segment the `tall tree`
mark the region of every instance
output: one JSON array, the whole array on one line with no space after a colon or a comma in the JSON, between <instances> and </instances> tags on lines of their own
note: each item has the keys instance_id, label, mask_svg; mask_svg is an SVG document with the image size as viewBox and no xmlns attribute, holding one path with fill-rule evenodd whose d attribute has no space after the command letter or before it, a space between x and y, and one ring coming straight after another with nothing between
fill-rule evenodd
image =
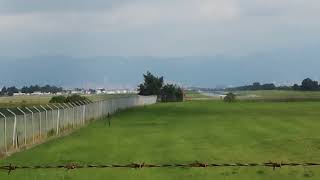
<instances>
[{"instance_id":1,"label":"tall tree","mask_svg":"<svg viewBox=\"0 0 320 180\"><path fill-rule=\"evenodd\" d=\"M162 85L163 87L163 81L164 83L163 77L157 77L152 74L148 71L147 73L143 75L144 77L144 83L139 85L138 87L139 93L139 95L155 95L159 96L161 91Z\"/></svg>"},{"instance_id":2,"label":"tall tree","mask_svg":"<svg viewBox=\"0 0 320 180\"><path fill-rule=\"evenodd\" d=\"M13 96L15 92L16 93L17 93L20 91L14 86L10 87L8 87L7 90L7 95L9 96Z\"/></svg>"},{"instance_id":3,"label":"tall tree","mask_svg":"<svg viewBox=\"0 0 320 180\"><path fill-rule=\"evenodd\" d=\"M161 101L164 102L179 102L183 101L183 90L179 87L175 85L171 84L167 84L165 85L164 85L161 91Z\"/></svg>"},{"instance_id":4,"label":"tall tree","mask_svg":"<svg viewBox=\"0 0 320 180\"><path fill-rule=\"evenodd\" d=\"M1 90L0 94L2 95L2 96L7 94L7 88L4 86Z\"/></svg>"},{"instance_id":5,"label":"tall tree","mask_svg":"<svg viewBox=\"0 0 320 180\"><path fill-rule=\"evenodd\" d=\"M319 83L316 81L311 80L313 79L308 78L306 80L305 78L302 82L301 89L307 91L311 91L318 90L319 88Z\"/></svg>"}]
</instances>

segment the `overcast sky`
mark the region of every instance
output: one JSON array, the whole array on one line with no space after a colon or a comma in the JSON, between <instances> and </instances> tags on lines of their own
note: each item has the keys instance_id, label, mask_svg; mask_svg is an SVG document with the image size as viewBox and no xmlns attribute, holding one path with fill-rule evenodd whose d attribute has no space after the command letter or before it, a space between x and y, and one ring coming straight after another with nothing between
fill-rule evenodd
<instances>
[{"instance_id":1,"label":"overcast sky","mask_svg":"<svg viewBox=\"0 0 320 180\"><path fill-rule=\"evenodd\" d=\"M320 13L319 9L320 5L320 0L0 0L0 56L10 56L63 55L80 57L103 56L206 56L226 54L231 55L244 55L271 52L278 49L290 49L294 50L308 46L316 46L320 39Z\"/></svg>"},{"instance_id":2,"label":"overcast sky","mask_svg":"<svg viewBox=\"0 0 320 180\"><path fill-rule=\"evenodd\" d=\"M166 75L170 80L189 85L213 87L217 85L230 85L248 83L253 81L276 82L296 82L308 77L319 79L318 67L320 67L320 10L320 0L0 0L0 56L1 66L0 79L2 84L15 85L50 82L68 86L94 83L98 85L108 85L112 84L136 86L137 82L141 81L141 73L151 69L161 75ZM96 59L100 60L94 62L99 64L91 64L94 69L85 75L79 71L79 76L66 80L74 70L74 62L84 71L90 66L80 59ZM66 70L60 72L58 79L56 69L51 68L49 61L55 61L63 58L54 65L58 68L64 66ZM28 64L22 65L18 62L7 63L17 57L33 64ZM34 71L23 71L26 65L30 66ZM178 62L173 67L169 61L173 59ZM113 74L104 70L106 66L112 70ZM134 62L139 65L137 70L133 70ZM11 71L18 66L22 71ZM302 67L311 63L311 69ZM204 62L196 57L206 57ZM135 57L144 57L142 61ZM183 62L183 68L177 68ZM122 56L126 61L120 61ZM229 66L233 69L231 73ZM188 68L188 72L183 71ZM149 59L152 63L148 64Z\"/></svg>"}]
</instances>

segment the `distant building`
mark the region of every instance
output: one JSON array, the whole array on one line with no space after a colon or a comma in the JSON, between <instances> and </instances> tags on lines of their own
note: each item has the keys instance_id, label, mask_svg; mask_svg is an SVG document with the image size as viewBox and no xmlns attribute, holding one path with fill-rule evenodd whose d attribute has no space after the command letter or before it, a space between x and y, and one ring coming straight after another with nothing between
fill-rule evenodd
<instances>
[{"instance_id":1,"label":"distant building","mask_svg":"<svg viewBox=\"0 0 320 180\"><path fill-rule=\"evenodd\" d=\"M83 91L81 90L71 90L70 94L83 94Z\"/></svg>"},{"instance_id":2,"label":"distant building","mask_svg":"<svg viewBox=\"0 0 320 180\"><path fill-rule=\"evenodd\" d=\"M103 88L99 88L97 89L96 90L96 94L102 94L106 93L106 90Z\"/></svg>"},{"instance_id":3,"label":"distant building","mask_svg":"<svg viewBox=\"0 0 320 180\"><path fill-rule=\"evenodd\" d=\"M115 94L117 93L113 90L108 90L107 89L106 94L111 94L109 95L114 94Z\"/></svg>"},{"instance_id":4,"label":"distant building","mask_svg":"<svg viewBox=\"0 0 320 180\"><path fill-rule=\"evenodd\" d=\"M27 94L25 93L23 93L19 92L17 93L13 93L13 96L22 96Z\"/></svg>"},{"instance_id":5,"label":"distant building","mask_svg":"<svg viewBox=\"0 0 320 180\"><path fill-rule=\"evenodd\" d=\"M31 95L43 95L45 94L39 91L34 91L36 92L31 93Z\"/></svg>"}]
</instances>

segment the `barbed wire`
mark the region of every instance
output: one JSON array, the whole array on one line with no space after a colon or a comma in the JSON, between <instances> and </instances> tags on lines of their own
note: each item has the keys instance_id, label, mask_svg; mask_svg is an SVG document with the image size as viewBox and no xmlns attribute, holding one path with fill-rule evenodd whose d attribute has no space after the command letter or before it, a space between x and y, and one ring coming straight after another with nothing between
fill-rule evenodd
<instances>
[{"instance_id":1,"label":"barbed wire","mask_svg":"<svg viewBox=\"0 0 320 180\"><path fill-rule=\"evenodd\" d=\"M76 169L95 168L130 168L134 169L151 168L203 168L226 167L270 167L274 169L286 166L292 167L299 166L307 167L308 166L320 166L320 163L307 162L303 163L286 163L282 162L278 163L278 162L256 163L204 163L196 161L196 162L188 164L172 163L174 164L154 164L142 163L118 164L84 164L70 163L62 165L30 165L32 166L16 165L11 164L4 166L0 166L0 170L7 171L9 175L13 171L21 169L61 169L72 170Z\"/></svg>"}]
</instances>

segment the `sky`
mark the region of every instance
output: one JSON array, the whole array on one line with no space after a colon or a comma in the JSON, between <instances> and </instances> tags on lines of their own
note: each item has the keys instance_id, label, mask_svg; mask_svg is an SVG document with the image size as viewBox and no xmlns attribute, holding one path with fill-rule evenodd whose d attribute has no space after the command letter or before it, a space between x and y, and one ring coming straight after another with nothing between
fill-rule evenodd
<instances>
[{"instance_id":1,"label":"sky","mask_svg":"<svg viewBox=\"0 0 320 180\"><path fill-rule=\"evenodd\" d=\"M219 65L223 60L231 63L235 61L239 64L247 65L249 57L251 65L260 62L267 65L269 61L277 63L292 63L292 54L299 53L294 62L297 67L304 65L310 60L305 57L316 59L320 57L318 53L320 36L320 8L320 0L160 0L30 0L26 1L18 0L0 0L0 61L5 66L13 59L29 60L33 57L50 57L70 57L74 63L81 63L80 59L90 59L104 56L106 62L112 57L125 57L136 61L136 57L153 57L149 61L160 61L165 64L169 58L184 63L183 57L194 57L192 61L198 61L198 57L211 57L209 62L216 61ZM297 72L301 76L297 76L288 70L285 76L278 76L280 82L295 81L306 76L318 77L317 73L310 73L302 71ZM235 84L247 82L244 75L239 81L217 81L217 83L204 83L195 77L189 84L205 86L212 86L220 84ZM273 81L277 78L265 78L259 75L259 71L254 74L257 80ZM134 84L136 81L123 81L123 84ZM184 83L183 78L179 78L174 81ZM6 78L0 77L3 82L11 82ZM170 73L168 77L176 77L175 73ZM315 66L319 66L320 64L311 59ZM146 70L155 64L152 64L141 70ZM162 70L151 67L161 74ZM199 70L192 73L204 73ZM214 75L211 71L206 75ZM121 79L112 83L122 82ZM25 80L25 84L32 81ZM280 53L281 59L277 58ZM36 75L33 80L37 80Z\"/></svg>"}]
</instances>

